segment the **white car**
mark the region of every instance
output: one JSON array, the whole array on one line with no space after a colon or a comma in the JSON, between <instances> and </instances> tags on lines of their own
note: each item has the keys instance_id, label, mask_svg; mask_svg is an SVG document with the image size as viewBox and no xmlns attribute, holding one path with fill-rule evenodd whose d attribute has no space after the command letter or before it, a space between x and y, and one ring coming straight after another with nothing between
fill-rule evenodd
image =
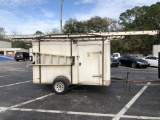
<instances>
[{"instance_id":1,"label":"white car","mask_svg":"<svg viewBox=\"0 0 160 120\"><path fill-rule=\"evenodd\" d=\"M117 58L121 57L120 53L112 53L112 55L111 56L116 59L119 59Z\"/></svg>"},{"instance_id":2,"label":"white car","mask_svg":"<svg viewBox=\"0 0 160 120\"><path fill-rule=\"evenodd\" d=\"M141 58L149 62L150 64L150 66L158 67L158 57L154 56L148 56L143 58Z\"/></svg>"}]
</instances>

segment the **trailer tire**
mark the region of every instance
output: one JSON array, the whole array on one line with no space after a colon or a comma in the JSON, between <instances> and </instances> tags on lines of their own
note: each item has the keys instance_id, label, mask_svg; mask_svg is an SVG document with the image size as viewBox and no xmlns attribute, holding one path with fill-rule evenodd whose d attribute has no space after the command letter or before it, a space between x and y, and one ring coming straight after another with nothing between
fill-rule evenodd
<instances>
[{"instance_id":1,"label":"trailer tire","mask_svg":"<svg viewBox=\"0 0 160 120\"><path fill-rule=\"evenodd\" d=\"M54 93L59 94L59 95L64 94L68 91L69 85L70 84L68 79L67 78L63 76L60 76L56 78L53 83L52 86Z\"/></svg>"}]
</instances>

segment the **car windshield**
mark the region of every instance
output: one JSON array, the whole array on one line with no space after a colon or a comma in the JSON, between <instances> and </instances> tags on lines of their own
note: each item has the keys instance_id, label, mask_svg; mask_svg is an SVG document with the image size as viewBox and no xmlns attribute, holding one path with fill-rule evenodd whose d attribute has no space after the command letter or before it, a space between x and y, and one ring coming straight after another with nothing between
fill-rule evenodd
<instances>
[{"instance_id":1,"label":"car windshield","mask_svg":"<svg viewBox=\"0 0 160 120\"><path fill-rule=\"evenodd\" d=\"M143 60L142 59L142 58L137 56L131 56L131 58L137 61Z\"/></svg>"},{"instance_id":2,"label":"car windshield","mask_svg":"<svg viewBox=\"0 0 160 120\"><path fill-rule=\"evenodd\" d=\"M118 57L118 54L114 54L111 56Z\"/></svg>"},{"instance_id":3,"label":"car windshield","mask_svg":"<svg viewBox=\"0 0 160 120\"><path fill-rule=\"evenodd\" d=\"M21 52L16 52L15 56L16 55L21 55Z\"/></svg>"}]
</instances>

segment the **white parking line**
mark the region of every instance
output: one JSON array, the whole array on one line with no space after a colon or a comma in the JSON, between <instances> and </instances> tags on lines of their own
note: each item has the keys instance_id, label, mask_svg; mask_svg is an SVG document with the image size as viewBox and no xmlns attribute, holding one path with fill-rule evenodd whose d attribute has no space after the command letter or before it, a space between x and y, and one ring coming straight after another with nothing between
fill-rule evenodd
<instances>
[{"instance_id":1,"label":"white parking line","mask_svg":"<svg viewBox=\"0 0 160 120\"><path fill-rule=\"evenodd\" d=\"M4 76L0 76L1 77L6 77L11 75L2 75Z\"/></svg>"},{"instance_id":2,"label":"white parking line","mask_svg":"<svg viewBox=\"0 0 160 120\"><path fill-rule=\"evenodd\" d=\"M149 86L145 86L132 98L120 112L111 120L119 120L124 114L131 106L140 96L147 88ZM151 82L146 83L149 84L151 84Z\"/></svg>"},{"instance_id":3,"label":"white parking line","mask_svg":"<svg viewBox=\"0 0 160 120\"><path fill-rule=\"evenodd\" d=\"M14 108L0 107L0 110L5 110L3 111L8 110L18 111L27 112L31 112L35 111L33 112L46 113L61 114L77 115L91 116L95 116L98 117L96 116L105 117L113 117L117 114L110 114L98 113L82 112L66 111L52 110L36 109L20 108ZM147 120L145 119L150 120L160 120L160 117L156 117L142 116L138 116L126 115L122 115L121 118L137 119L142 119Z\"/></svg>"},{"instance_id":4,"label":"white parking line","mask_svg":"<svg viewBox=\"0 0 160 120\"><path fill-rule=\"evenodd\" d=\"M31 100L18 104L12 106L7 108L3 107L0 107L1 111L0 109L0 112L3 112L7 110L13 109L13 108L21 106L35 101L43 99L49 96L54 95L54 93L50 93L52 94L48 94L41 97L39 97L35 99Z\"/></svg>"},{"instance_id":5,"label":"white parking line","mask_svg":"<svg viewBox=\"0 0 160 120\"><path fill-rule=\"evenodd\" d=\"M0 107L0 112L4 112L8 110L18 111L29 112L33 112L31 111L37 112L50 113L57 114L55 113L62 114L78 115L93 116L110 117L114 117L113 120L119 120L121 118L139 119L142 119L147 120L145 119L152 120L160 120L160 117L154 117L144 116L140 116L124 115L124 114L129 108L138 98L145 90L148 86L144 86L131 100L117 115L115 114L110 114L98 113L82 112L67 111L53 110L36 109L20 108L16 108L18 107L29 103L34 102L38 100L41 100L47 97L54 95L54 93L51 93L38 98L34 99L18 104L14 105L10 107ZM150 84L149 82L148 84Z\"/></svg>"},{"instance_id":6,"label":"white parking line","mask_svg":"<svg viewBox=\"0 0 160 120\"><path fill-rule=\"evenodd\" d=\"M25 71L27 70L19 69L11 69L13 70L8 70L12 72L13 71Z\"/></svg>"},{"instance_id":7,"label":"white parking line","mask_svg":"<svg viewBox=\"0 0 160 120\"><path fill-rule=\"evenodd\" d=\"M0 86L0 88L5 87L7 87L15 85L21 84L33 81L31 79L30 81L26 81L17 83L11 84Z\"/></svg>"},{"instance_id":8,"label":"white parking line","mask_svg":"<svg viewBox=\"0 0 160 120\"><path fill-rule=\"evenodd\" d=\"M126 118L135 119L139 119L143 120L141 119L148 120L160 120L160 117L156 117L142 116L136 116L128 115L124 115L120 118Z\"/></svg>"},{"instance_id":9,"label":"white parking line","mask_svg":"<svg viewBox=\"0 0 160 120\"><path fill-rule=\"evenodd\" d=\"M9 109L11 110L26 111L42 112L45 113L53 113L66 114L77 115L81 115L96 116L101 116L110 117L114 117L114 114L110 114L96 113L82 112L67 111L52 110L37 109L32 109L18 108L12 108L14 109Z\"/></svg>"}]
</instances>

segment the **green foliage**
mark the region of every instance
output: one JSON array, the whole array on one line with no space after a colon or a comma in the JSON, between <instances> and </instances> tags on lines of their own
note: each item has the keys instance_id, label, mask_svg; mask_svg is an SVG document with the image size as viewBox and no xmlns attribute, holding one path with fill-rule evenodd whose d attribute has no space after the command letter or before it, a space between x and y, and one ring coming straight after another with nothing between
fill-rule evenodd
<instances>
[{"instance_id":1,"label":"green foliage","mask_svg":"<svg viewBox=\"0 0 160 120\"><path fill-rule=\"evenodd\" d=\"M138 7L138 6L132 9L128 10L126 10L123 14L122 12L119 18L120 20L120 25L122 25L123 30L127 31L131 31L136 30L134 31L143 30L160 30L160 2L157 2L157 3L150 6L146 6ZM120 45L118 44L123 44L123 48L122 46L119 46L120 51L125 53L127 51L128 53L132 53L136 52L141 53L145 55L150 54L152 54L152 46L155 44L159 44L160 42L160 36L158 35L157 37L149 36L142 36L126 37L127 40L123 41L123 43L120 42L122 41L114 41L110 44L112 45L116 45L114 44ZM114 46L111 46L112 49L110 50L113 52L115 48Z\"/></svg>"},{"instance_id":2,"label":"green foliage","mask_svg":"<svg viewBox=\"0 0 160 120\"><path fill-rule=\"evenodd\" d=\"M86 24L85 21L79 21L76 19L74 19L70 18L69 20L65 22L65 24L63 28L63 32L66 33L86 33L85 24Z\"/></svg>"},{"instance_id":3,"label":"green foliage","mask_svg":"<svg viewBox=\"0 0 160 120\"><path fill-rule=\"evenodd\" d=\"M35 34L36 35L40 35L44 34L44 33L40 31L36 31Z\"/></svg>"},{"instance_id":4,"label":"green foliage","mask_svg":"<svg viewBox=\"0 0 160 120\"><path fill-rule=\"evenodd\" d=\"M148 6L136 7L130 10L126 10L126 12L122 13L119 18L120 20L120 24L123 26L124 30L155 30L153 29L159 30L160 28L160 2L159 2L155 4L154 4L149 7Z\"/></svg>"},{"instance_id":5,"label":"green foliage","mask_svg":"<svg viewBox=\"0 0 160 120\"><path fill-rule=\"evenodd\" d=\"M88 20L84 21L78 21L77 19L73 19L71 18L65 22L65 24L63 30L64 33L85 33L100 32L115 31L118 25L118 21L115 20L110 18L105 18L107 17L102 18L98 16L94 16L96 17L92 17Z\"/></svg>"},{"instance_id":6,"label":"green foliage","mask_svg":"<svg viewBox=\"0 0 160 120\"><path fill-rule=\"evenodd\" d=\"M29 49L32 45L31 41L21 41L17 40L19 41L12 41L12 47L15 48L22 48Z\"/></svg>"},{"instance_id":7,"label":"green foliage","mask_svg":"<svg viewBox=\"0 0 160 120\"><path fill-rule=\"evenodd\" d=\"M6 33L4 28L2 27L0 27L0 39L3 39L5 35L5 33Z\"/></svg>"},{"instance_id":8,"label":"green foliage","mask_svg":"<svg viewBox=\"0 0 160 120\"><path fill-rule=\"evenodd\" d=\"M107 19L96 16L94 17L91 18L91 19L86 22L88 31L88 32L92 33L90 32L105 32L109 29L107 29L109 25Z\"/></svg>"}]
</instances>

